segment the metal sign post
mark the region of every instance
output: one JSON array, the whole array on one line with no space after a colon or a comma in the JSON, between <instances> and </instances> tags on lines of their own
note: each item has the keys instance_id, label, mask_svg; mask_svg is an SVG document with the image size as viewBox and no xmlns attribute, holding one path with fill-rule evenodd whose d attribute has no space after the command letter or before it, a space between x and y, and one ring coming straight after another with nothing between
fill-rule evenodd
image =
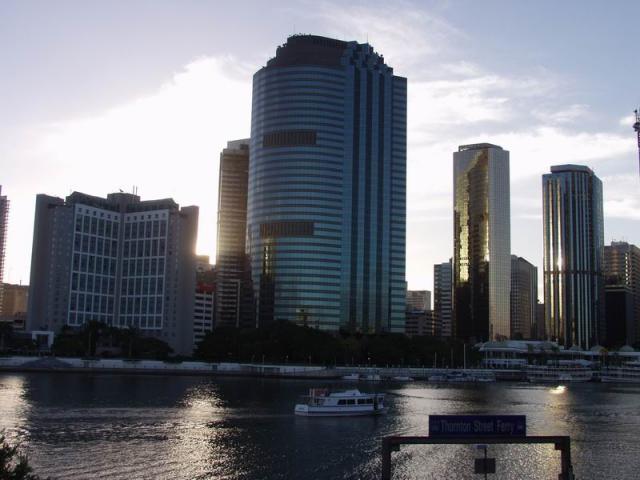
<instances>
[{"instance_id":1,"label":"metal sign post","mask_svg":"<svg viewBox=\"0 0 640 480\"><path fill-rule=\"evenodd\" d=\"M475 467L476 473L490 474L495 472L495 459L487 458L487 445L492 444L553 444L556 450L560 450L561 456L561 472L558 476L559 480L574 480L571 458L570 436L526 436L526 416L448 416L429 416L429 423L430 436L391 436L383 438L382 449L382 480L391 480L391 451L399 451L401 445L465 444L480 444L484 449L485 457L476 459Z\"/></svg>"}]
</instances>

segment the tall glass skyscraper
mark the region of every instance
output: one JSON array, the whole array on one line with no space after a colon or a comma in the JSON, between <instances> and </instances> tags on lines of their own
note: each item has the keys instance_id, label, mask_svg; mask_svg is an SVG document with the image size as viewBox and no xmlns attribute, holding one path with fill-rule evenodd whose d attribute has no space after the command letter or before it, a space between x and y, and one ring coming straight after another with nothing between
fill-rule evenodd
<instances>
[{"instance_id":1,"label":"tall glass skyscraper","mask_svg":"<svg viewBox=\"0 0 640 480\"><path fill-rule=\"evenodd\" d=\"M454 227L453 292L454 336L474 342L510 338L510 284L511 280L509 152L496 145L482 143L462 146L454 154Z\"/></svg>"},{"instance_id":2,"label":"tall glass skyscraper","mask_svg":"<svg viewBox=\"0 0 640 480\"><path fill-rule=\"evenodd\" d=\"M602 183L588 167L576 165L551 166L551 173L543 175L544 283L546 334L549 338L569 347L576 345L586 349L603 341L606 329L604 313L604 285L602 271L604 245L603 222Z\"/></svg>"},{"instance_id":3,"label":"tall glass skyscraper","mask_svg":"<svg viewBox=\"0 0 640 480\"><path fill-rule=\"evenodd\" d=\"M405 317L406 111L406 78L398 77L370 45L309 35L295 35L277 49L276 56L254 75L247 224L247 237L259 323L282 319L326 330L336 330L341 327L362 331L404 331Z\"/></svg>"}]
</instances>

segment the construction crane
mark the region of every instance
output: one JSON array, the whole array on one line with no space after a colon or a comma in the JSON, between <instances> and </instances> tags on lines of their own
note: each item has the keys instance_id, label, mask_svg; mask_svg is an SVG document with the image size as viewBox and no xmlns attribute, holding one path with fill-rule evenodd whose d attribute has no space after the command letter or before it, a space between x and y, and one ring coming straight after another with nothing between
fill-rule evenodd
<instances>
[{"instance_id":1,"label":"construction crane","mask_svg":"<svg viewBox=\"0 0 640 480\"><path fill-rule=\"evenodd\" d=\"M635 118L635 122L633 125L634 130L637 134L638 147L639 153L639 168L640 166L640 114L638 109L636 109L635 111L634 109Z\"/></svg>"}]
</instances>

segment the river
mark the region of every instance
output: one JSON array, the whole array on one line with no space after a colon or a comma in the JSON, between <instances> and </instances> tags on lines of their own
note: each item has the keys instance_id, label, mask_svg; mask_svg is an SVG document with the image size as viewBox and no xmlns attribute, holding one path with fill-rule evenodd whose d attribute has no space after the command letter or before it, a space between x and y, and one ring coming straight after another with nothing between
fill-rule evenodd
<instances>
[{"instance_id":1,"label":"river","mask_svg":"<svg viewBox=\"0 0 640 480\"><path fill-rule=\"evenodd\" d=\"M386 392L389 414L373 418L296 418L292 413L296 399L311 387L346 387L355 385L341 382L240 378L44 373L0 373L0 428L11 442L22 444L37 474L62 479L227 479L232 480L293 479L379 479L381 438L387 435L427 435L429 414L526 414L529 435L571 435L574 470L578 479L631 479L640 477L640 386L619 386L608 384L571 384L564 388L512 383L436 386L421 382L358 385L362 390ZM472 446L439 446L408 446L393 454L393 479L473 479L473 460L480 452ZM489 457L496 457L497 473L489 478L556 479L559 471L559 453L550 446L489 446Z\"/></svg>"}]
</instances>

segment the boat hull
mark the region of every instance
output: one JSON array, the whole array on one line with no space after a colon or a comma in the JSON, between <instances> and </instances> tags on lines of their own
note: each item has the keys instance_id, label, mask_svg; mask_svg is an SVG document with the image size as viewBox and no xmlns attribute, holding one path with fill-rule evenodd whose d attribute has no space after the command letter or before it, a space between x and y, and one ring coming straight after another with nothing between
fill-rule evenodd
<instances>
[{"instance_id":1,"label":"boat hull","mask_svg":"<svg viewBox=\"0 0 640 480\"><path fill-rule=\"evenodd\" d=\"M388 409L386 407L375 410L362 410L340 411L325 409L299 409L297 405L294 413L299 416L314 417L334 417L357 416L374 416L386 414Z\"/></svg>"}]
</instances>

